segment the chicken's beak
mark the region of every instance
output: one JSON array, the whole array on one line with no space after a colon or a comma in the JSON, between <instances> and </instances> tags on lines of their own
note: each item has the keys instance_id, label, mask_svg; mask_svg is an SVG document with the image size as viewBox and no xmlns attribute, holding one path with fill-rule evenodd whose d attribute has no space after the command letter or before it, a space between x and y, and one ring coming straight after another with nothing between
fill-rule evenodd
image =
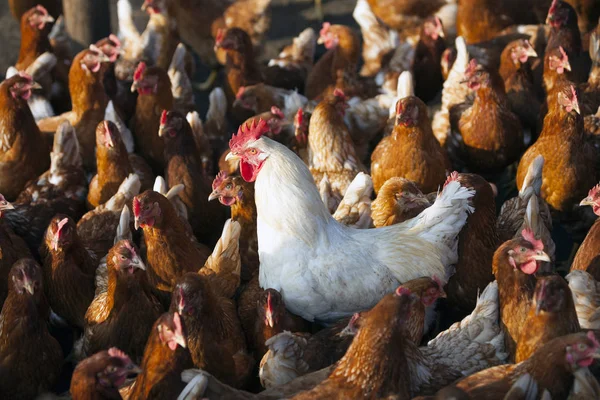
<instances>
[{"instance_id":1,"label":"chicken's beak","mask_svg":"<svg viewBox=\"0 0 600 400\"><path fill-rule=\"evenodd\" d=\"M580 115L581 115L580 109L578 104L575 104L573 107L574 110Z\"/></svg>"},{"instance_id":2,"label":"chicken's beak","mask_svg":"<svg viewBox=\"0 0 600 400\"><path fill-rule=\"evenodd\" d=\"M146 270L146 266L145 265L139 256L136 255L133 259L132 258L131 264L133 267L138 268L145 271ZM136 219L136 223L137 225L137 221Z\"/></svg>"},{"instance_id":3,"label":"chicken's beak","mask_svg":"<svg viewBox=\"0 0 600 400\"><path fill-rule=\"evenodd\" d=\"M42 87L38 82L32 81L31 84L30 88L33 90L40 89L42 89Z\"/></svg>"},{"instance_id":4,"label":"chicken's beak","mask_svg":"<svg viewBox=\"0 0 600 400\"><path fill-rule=\"evenodd\" d=\"M31 295L35 294L34 293L34 286L32 281L27 277L25 277L23 285L25 290Z\"/></svg>"},{"instance_id":5,"label":"chicken's beak","mask_svg":"<svg viewBox=\"0 0 600 400\"><path fill-rule=\"evenodd\" d=\"M230 152L229 152L225 158L225 161L236 160L240 158L237 154Z\"/></svg>"},{"instance_id":6,"label":"chicken's beak","mask_svg":"<svg viewBox=\"0 0 600 400\"><path fill-rule=\"evenodd\" d=\"M45 15L42 17L42 21L45 23L52 23L56 20L52 16L48 14L49 15Z\"/></svg>"},{"instance_id":7,"label":"chicken's beak","mask_svg":"<svg viewBox=\"0 0 600 400\"><path fill-rule=\"evenodd\" d=\"M209 201L210 201L214 200L218 198L220 194L217 190L215 190L209 195L208 200Z\"/></svg>"},{"instance_id":8,"label":"chicken's beak","mask_svg":"<svg viewBox=\"0 0 600 400\"><path fill-rule=\"evenodd\" d=\"M138 375L142 373L142 369L138 366L135 364L132 363L127 366L127 376L129 377L133 377Z\"/></svg>"},{"instance_id":9,"label":"chicken's beak","mask_svg":"<svg viewBox=\"0 0 600 400\"><path fill-rule=\"evenodd\" d=\"M592 197L590 196L588 196L579 203L579 206L592 206L594 203L594 201Z\"/></svg>"},{"instance_id":10,"label":"chicken's beak","mask_svg":"<svg viewBox=\"0 0 600 400\"><path fill-rule=\"evenodd\" d=\"M535 314L536 316L540 314L543 303L542 301L537 301L535 310Z\"/></svg>"},{"instance_id":11,"label":"chicken's beak","mask_svg":"<svg viewBox=\"0 0 600 400\"><path fill-rule=\"evenodd\" d=\"M3 211L8 210L12 210L16 208L11 203L7 201L2 201L4 202L0 202L0 212Z\"/></svg>"},{"instance_id":12,"label":"chicken's beak","mask_svg":"<svg viewBox=\"0 0 600 400\"><path fill-rule=\"evenodd\" d=\"M534 48L530 46L527 49L525 54L529 57L538 57L538 55Z\"/></svg>"},{"instance_id":13,"label":"chicken's beak","mask_svg":"<svg viewBox=\"0 0 600 400\"><path fill-rule=\"evenodd\" d=\"M135 230L139 230L140 224L140 220L138 216L136 216L134 220L134 224Z\"/></svg>"},{"instance_id":14,"label":"chicken's beak","mask_svg":"<svg viewBox=\"0 0 600 400\"><path fill-rule=\"evenodd\" d=\"M542 261L549 262L552 260L550 258L544 251L538 250L532 258L533 259L538 261Z\"/></svg>"},{"instance_id":15,"label":"chicken's beak","mask_svg":"<svg viewBox=\"0 0 600 400\"><path fill-rule=\"evenodd\" d=\"M138 86L138 81L134 81L131 86L130 90L132 91L130 92L135 92L137 90Z\"/></svg>"},{"instance_id":16,"label":"chicken's beak","mask_svg":"<svg viewBox=\"0 0 600 400\"><path fill-rule=\"evenodd\" d=\"M159 127L158 134L159 137L163 137L165 135L166 131L166 126L161 124Z\"/></svg>"},{"instance_id":17,"label":"chicken's beak","mask_svg":"<svg viewBox=\"0 0 600 400\"><path fill-rule=\"evenodd\" d=\"M274 328L274 324L272 312L270 309L267 309L265 313L265 317L267 324L270 328Z\"/></svg>"},{"instance_id":18,"label":"chicken's beak","mask_svg":"<svg viewBox=\"0 0 600 400\"><path fill-rule=\"evenodd\" d=\"M187 347L187 343L185 338L181 334L177 333L174 336L175 342L180 346L183 348L185 348Z\"/></svg>"},{"instance_id":19,"label":"chicken's beak","mask_svg":"<svg viewBox=\"0 0 600 400\"><path fill-rule=\"evenodd\" d=\"M569 62L568 62L564 65L564 69L568 71L571 71L571 67Z\"/></svg>"}]
</instances>

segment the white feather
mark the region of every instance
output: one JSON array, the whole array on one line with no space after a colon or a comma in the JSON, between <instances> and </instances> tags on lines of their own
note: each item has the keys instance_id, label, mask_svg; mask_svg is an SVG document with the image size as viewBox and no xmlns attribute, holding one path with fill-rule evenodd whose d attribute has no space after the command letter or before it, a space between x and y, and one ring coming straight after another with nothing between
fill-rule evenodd
<instances>
[{"instance_id":1,"label":"white feather","mask_svg":"<svg viewBox=\"0 0 600 400\"><path fill-rule=\"evenodd\" d=\"M104 116L105 120L113 122L117 127L120 133L128 153L134 153L134 141L133 136L131 132L126 125L122 120L119 115L116 111L112 100L110 100L107 105Z\"/></svg>"}]
</instances>

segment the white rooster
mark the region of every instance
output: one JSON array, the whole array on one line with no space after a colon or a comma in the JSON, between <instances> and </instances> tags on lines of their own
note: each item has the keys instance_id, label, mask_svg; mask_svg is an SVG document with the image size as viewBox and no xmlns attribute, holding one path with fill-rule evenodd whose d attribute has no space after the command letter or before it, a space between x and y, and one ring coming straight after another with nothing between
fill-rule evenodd
<instances>
[{"instance_id":1,"label":"white rooster","mask_svg":"<svg viewBox=\"0 0 600 400\"><path fill-rule=\"evenodd\" d=\"M332 321L372 307L386 294L391 292L402 282L424 276L448 276L448 267L456 262L457 235L466 221L467 213L473 210L468 201L475 193L463 187L454 179L450 178L435 203L415 218L404 223L377 229L355 229L342 225L333 218L322 201L310 171L299 157L284 146L261 135L269 129L265 121L260 121L256 124L242 126L230 142L231 151L227 158L240 158L240 174L247 181L255 181L255 198L257 210L257 227L260 264L260 287L279 290L290 311L308 320Z\"/></svg>"}]
</instances>

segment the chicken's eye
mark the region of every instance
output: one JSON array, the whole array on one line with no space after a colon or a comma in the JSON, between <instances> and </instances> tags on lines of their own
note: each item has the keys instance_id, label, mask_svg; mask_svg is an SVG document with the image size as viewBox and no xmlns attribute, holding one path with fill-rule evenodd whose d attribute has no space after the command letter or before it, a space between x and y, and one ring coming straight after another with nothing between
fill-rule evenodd
<instances>
[{"instance_id":1,"label":"chicken's eye","mask_svg":"<svg viewBox=\"0 0 600 400\"><path fill-rule=\"evenodd\" d=\"M582 343L581 343L579 344L578 345L578 350L583 351L587 349L587 345Z\"/></svg>"},{"instance_id":2,"label":"chicken's eye","mask_svg":"<svg viewBox=\"0 0 600 400\"><path fill-rule=\"evenodd\" d=\"M126 260L126 257L124 255L120 255L120 259L122 260Z\"/></svg>"},{"instance_id":3,"label":"chicken's eye","mask_svg":"<svg viewBox=\"0 0 600 400\"><path fill-rule=\"evenodd\" d=\"M113 373L118 369L114 366L110 366L108 367L107 368L107 372L109 373Z\"/></svg>"},{"instance_id":4,"label":"chicken's eye","mask_svg":"<svg viewBox=\"0 0 600 400\"><path fill-rule=\"evenodd\" d=\"M230 184L227 184L225 188L228 190L231 190L232 188L232 184L228 183Z\"/></svg>"},{"instance_id":5,"label":"chicken's eye","mask_svg":"<svg viewBox=\"0 0 600 400\"><path fill-rule=\"evenodd\" d=\"M257 154L257 150L253 148L252 148L248 150L248 153L252 155L253 155Z\"/></svg>"},{"instance_id":6,"label":"chicken's eye","mask_svg":"<svg viewBox=\"0 0 600 400\"><path fill-rule=\"evenodd\" d=\"M526 252L526 248L522 247L521 247L519 251L522 253Z\"/></svg>"}]
</instances>

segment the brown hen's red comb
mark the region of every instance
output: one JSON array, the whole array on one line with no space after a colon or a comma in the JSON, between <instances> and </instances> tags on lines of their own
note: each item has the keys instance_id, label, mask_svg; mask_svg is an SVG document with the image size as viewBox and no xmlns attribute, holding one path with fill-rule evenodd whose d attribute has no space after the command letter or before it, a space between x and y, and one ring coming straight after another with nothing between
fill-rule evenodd
<instances>
[{"instance_id":1,"label":"brown hen's red comb","mask_svg":"<svg viewBox=\"0 0 600 400\"><path fill-rule=\"evenodd\" d=\"M595 185L593 188L589 190L588 196L590 197L594 197L595 199L596 195L600 192L600 184Z\"/></svg>"},{"instance_id":2,"label":"brown hen's red comb","mask_svg":"<svg viewBox=\"0 0 600 400\"><path fill-rule=\"evenodd\" d=\"M568 56L562 46L559 46L559 50L562 56L562 60L564 61L564 60L568 61Z\"/></svg>"},{"instance_id":3,"label":"brown hen's red comb","mask_svg":"<svg viewBox=\"0 0 600 400\"><path fill-rule=\"evenodd\" d=\"M322 28L319 33L320 36L325 36L328 32L331 26L332 25L328 22L324 22L322 25Z\"/></svg>"},{"instance_id":4,"label":"brown hen's red comb","mask_svg":"<svg viewBox=\"0 0 600 400\"><path fill-rule=\"evenodd\" d=\"M549 15L550 15L557 11L556 10L558 7L558 0L553 0L553 1L549 9L548 14Z\"/></svg>"},{"instance_id":5,"label":"brown hen's red comb","mask_svg":"<svg viewBox=\"0 0 600 400\"><path fill-rule=\"evenodd\" d=\"M38 11L43 15L45 16L48 15L48 12L46 8L41 5L38 5L34 8Z\"/></svg>"},{"instance_id":6,"label":"brown hen's red comb","mask_svg":"<svg viewBox=\"0 0 600 400\"><path fill-rule=\"evenodd\" d=\"M114 43L115 47L120 48L122 45L121 41L119 40L117 36L111 33L108 38Z\"/></svg>"},{"instance_id":7,"label":"brown hen's red comb","mask_svg":"<svg viewBox=\"0 0 600 400\"><path fill-rule=\"evenodd\" d=\"M266 121L260 118L258 123L253 119L251 123L243 124L239 127L237 135L233 135L229 142L230 149L234 152L242 147L247 143L251 141L259 139L262 135L269 131L270 129Z\"/></svg>"},{"instance_id":8,"label":"brown hen's red comb","mask_svg":"<svg viewBox=\"0 0 600 400\"><path fill-rule=\"evenodd\" d=\"M535 236L532 230L528 229L523 229L521 233L522 237L533 246L535 250L543 250L544 248L543 242L540 240L535 238Z\"/></svg>"},{"instance_id":9,"label":"brown hen's red comb","mask_svg":"<svg viewBox=\"0 0 600 400\"><path fill-rule=\"evenodd\" d=\"M243 86L241 86L238 90L236 94L236 99L241 99L245 91L245 87Z\"/></svg>"},{"instance_id":10,"label":"brown hen's red comb","mask_svg":"<svg viewBox=\"0 0 600 400\"><path fill-rule=\"evenodd\" d=\"M217 32L216 38L215 40L215 44L219 45L223 40L224 39L225 31L221 28L219 28Z\"/></svg>"},{"instance_id":11,"label":"brown hen's red comb","mask_svg":"<svg viewBox=\"0 0 600 400\"><path fill-rule=\"evenodd\" d=\"M469 74L474 73L478 65L477 60L473 58L473 59L470 60L468 65L465 71L465 74Z\"/></svg>"},{"instance_id":12,"label":"brown hen's red comb","mask_svg":"<svg viewBox=\"0 0 600 400\"><path fill-rule=\"evenodd\" d=\"M346 98L345 94L342 89L336 88L333 93L334 96L342 99L343 100L347 99Z\"/></svg>"},{"instance_id":13,"label":"brown hen's red comb","mask_svg":"<svg viewBox=\"0 0 600 400\"><path fill-rule=\"evenodd\" d=\"M115 347L113 347L108 350L108 352L109 356L119 358L123 360L127 363L130 363L131 361L129 357L122 351L119 349Z\"/></svg>"},{"instance_id":14,"label":"brown hen's red comb","mask_svg":"<svg viewBox=\"0 0 600 400\"><path fill-rule=\"evenodd\" d=\"M221 170L216 176L214 180L213 179L212 188L214 190L216 190L228 176L227 172L223 170Z\"/></svg>"},{"instance_id":15,"label":"brown hen's red comb","mask_svg":"<svg viewBox=\"0 0 600 400\"><path fill-rule=\"evenodd\" d=\"M146 66L145 61L144 63L143 61L139 63L134 73L134 81L138 81L142 78L142 74L145 72Z\"/></svg>"},{"instance_id":16,"label":"brown hen's red comb","mask_svg":"<svg viewBox=\"0 0 600 400\"><path fill-rule=\"evenodd\" d=\"M129 240L125 240L124 243L125 248L126 248L133 254L131 255L136 255L136 253L135 249L132 244Z\"/></svg>"},{"instance_id":17,"label":"brown hen's red comb","mask_svg":"<svg viewBox=\"0 0 600 400\"><path fill-rule=\"evenodd\" d=\"M281 110L276 106L272 106L270 111L271 111L272 114L276 116L280 119L285 119L285 116Z\"/></svg>"},{"instance_id":18,"label":"brown hen's red comb","mask_svg":"<svg viewBox=\"0 0 600 400\"><path fill-rule=\"evenodd\" d=\"M298 127L302 125L303 120L304 116L303 109L301 108L299 108L296 114L295 119L295 126Z\"/></svg>"},{"instance_id":19,"label":"brown hen's red comb","mask_svg":"<svg viewBox=\"0 0 600 400\"><path fill-rule=\"evenodd\" d=\"M133 200L133 212L135 217L137 217L140 215L141 211L141 203L138 197L136 195Z\"/></svg>"},{"instance_id":20,"label":"brown hen's red comb","mask_svg":"<svg viewBox=\"0 0 600 400\"><path fill-rule=\"evenodd\" d=\"M458 181L459 175L457 171L453 171L447 178L443 186L445 188L447 184L453 181Z\"/></svg>"},{"instance_id":21,"label":"brown hen's red comb","mask_svg":"<svg viewBox=\"0 0 600 400\"><path fill-rule=\"evenodd\" d=\"M593 343L595 348L596 348L600 347L600 343L597 339L593 331L588 331L587 335L588 339L590 339Z\"/></svg>"},{"instance_id":22,"label":"brown hen's red comb","mask_svg":"<svg viewBox=\"0 0 600 400\"><path fill-rule=\"evenodd\" d=\"M436 283L441 290L444 286L441 280L437 275L433 275L432 278L433 281L436 282Z\"/></svg>"},{"instance_id":23,"label":"brown hen's red comb","mask_svg":"<svg viewBox=\"0 0 600 400\"><path fill-rule=\"evenodd\" d=\"M397 296L410 295L411 293L410 289L409 289L405 287L401 286L396 289L395 293Z\"/></svg>"},{"instance_id":24,"label":"brown hen's red comb","mask_svg":"<svg viewBox=\"0 0 600 400\"><path fill-rule=\"evenodd\" d=\"M163 110L161 114L160 123L161 126L164 126L167 122L168 115L168 111L167 110Z\"/></svg>"}]
</instances>

